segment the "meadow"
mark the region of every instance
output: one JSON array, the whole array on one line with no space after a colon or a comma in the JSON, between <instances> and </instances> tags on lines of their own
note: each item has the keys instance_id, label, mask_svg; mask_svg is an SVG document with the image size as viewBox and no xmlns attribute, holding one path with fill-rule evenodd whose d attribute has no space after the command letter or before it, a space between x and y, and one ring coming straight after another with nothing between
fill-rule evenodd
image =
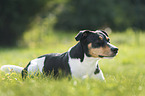
<instances>
[{"instance_id":1,"label":"meadow","mask_svg":"<svg viewBox=\"0 0 145 96\"><path fill-rule=\"evenodd\" d=\"M21 79L21 75L13 73L11 74L5 74L0 71L0 96L144 96L145 92L145 50L145 33L140 32L135 34L132 30L128 30L123 33L111 33L110 35L111 43L119 48L119 53L115 58L111 59L103 59L99 61L100 68L101 68L105 76L106 82L101 81L89 78L84 80L76 78L69 80L66 78L55 80L52 78L44 78L40 77L28 78L24 81ZM24 67L27 65L29 61L41 55L49 53L61 53L67 51L71 47L77 43L74 38L75 33L69 33L71 34L65 33L50 33L44 36L44 34L39 34L38 36L34 36L35 32L34 34L32 31L31 35L27 35L30 33L26 33L23 41L17 42L24 47L8 48L0 48L0 66L9 64L16 65ZM32 35L36 38L32 38ZM38 39L42 36L43 38Z\"/></svg>"}]
</instances>

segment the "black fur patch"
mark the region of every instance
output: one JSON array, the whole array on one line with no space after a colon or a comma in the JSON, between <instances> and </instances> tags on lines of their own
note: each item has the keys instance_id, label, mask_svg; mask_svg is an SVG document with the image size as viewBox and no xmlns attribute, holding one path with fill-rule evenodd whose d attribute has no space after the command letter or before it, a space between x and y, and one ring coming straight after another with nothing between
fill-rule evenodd
<instances>
[{"instance_id":1,"label":"black fur patch","mask_svg":"<svg viewBox=\"0 0 145 96\"><path fill-rule=\"evenodd\" d=\"M27 72L29 65L32 63L29 62L27 66L23 69L21 75L22 73L22 78L25 79L26 79L26 78L28 74L28 70Z\"/></svg>"},{"instance_id":2,"label":"black fur patch","mask_svg":"<svg viewBox=\"0 0 145 96\"><path fill-rule=\"evenodd\" d=\"M84 53L83 48L80 42L78 44L73 47L72 48L70 51L70 57L73 58L77 58L78 59L79 58L82 63L84 59Z\"/></svg>"},{"instance_id":3,"label":"black fur patch","mask_svg":"<svg viewBox=\"0 0 145 96\"><path fill-rule=\"evenodd\" d=\"M94 73L94 74L98 74L100 71L99 65L97 65L96 69Z\"/></svg>"},{"instance_id":4,"label":"black fur patch","mask_svg":"<svg viewBox=\"0 0 145 96\"><path fill-rule=\"evenodd\" d=\"M60 75L62 75L66 76L71 75L69 63L68 65L68 53L66 52L62 54L54 53L52 54L48 54L44 56L47 58L45 58L43 71L45 75L53 74L55 78L56 77Z\"/></svg>"}]
</instances>

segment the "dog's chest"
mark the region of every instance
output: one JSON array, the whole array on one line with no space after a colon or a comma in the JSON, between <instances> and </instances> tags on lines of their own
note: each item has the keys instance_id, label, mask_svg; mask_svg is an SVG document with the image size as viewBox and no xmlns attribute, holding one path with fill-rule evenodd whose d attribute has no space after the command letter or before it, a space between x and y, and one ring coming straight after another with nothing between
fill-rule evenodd
<instances>
[{"instance_id":1,"label":"dog's chest","mask_svg":"<svg viewBox=\"0 0 145 96\"><path fill-rule=\"evenodd\" d=\"M85 56L84 59L84 61L82 62L80 62L80 59L69 58L69 63L73 78L74 77L79 77L83 78L85 76L89 76L93 75L96 68L97 62L98 59L94 58L89 58Z\"/></svg>"}]
</instances>

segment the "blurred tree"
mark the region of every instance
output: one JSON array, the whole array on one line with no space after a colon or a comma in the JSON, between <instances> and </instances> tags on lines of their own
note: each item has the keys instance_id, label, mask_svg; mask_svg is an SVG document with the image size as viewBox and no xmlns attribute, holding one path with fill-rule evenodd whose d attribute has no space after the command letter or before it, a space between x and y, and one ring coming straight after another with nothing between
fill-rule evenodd
<instances>
[{"instance_id":1,"label":"blurred tree","mask_svg":"<svg viewBox=\"0 0 145 96\"><path fill-rule=\"evenodd\" d=\"M29 25L32 20L34 20L34 18L36 15L37 14L42 10L45 5L47 1L48 0L1 0L0 5L0 34L1 32L0 39L0 45L5 45L10 46L8 45L13 45L15 44L17 39L21 37L24 31L25 30L30 27L29 26Z\"/></svg>"},{"instance_id":2,"label":"blurred tree","mask_svg":"<svg viewBox=\"0 0 145 96\"><path fill-rule=\"evenodd\" d=\"M107 27L109 27L114 30L124 31L126 29L132 27L132 28L145 30L145 17L144 19L145 11L145 1L143 0L1 0L0 5L0 34L1 32L0 39L0 46L3 45L9 46L10 45L14 45L16 44L18 39L22 36L24 31L31 27L32 22L35 18L36 16L40 16L41 18L45 18L51 13L56 15L57 21L57 22L54 27L59 30L75 30L88 29L92 30L101 29Z\"/></svg>"},{"instance_id":3,"label":"blurred tree","mask_svg":"<svg viewBox=\"0 0 145 96\"><path fill-rule=\"evenodd\" d=\"M18 39L22 36L24 31L31 27L32 22L35 18L36 16L40 15L42 17L46 16L44 14L45 13L47 13L53 10L60 2L60 0L27 0L1 0L0 3L0 34L1 32L0 39L0 46L7 46L16 45ZM43 13L43 16L42 14Z\"/></svg>"},{"instance_id":4,"label":"blurred tree","mask_svg":"<svg viewBox=\"0 0 145 96\"><path fill-rule=\"evenodd\" d=\"M127 29L128 28L133 27L140 29L145 30L145 21L144 17L145 11L145 1L143 0L70 0L66 5L62 11L62 13L57 16L58 20L58 21L55 26L56 29L67 30L73 30L90 29L94 30L100 28L102 29L106 27L112 27L110 28L114 30L123 31Z\"/></svg>"},{"instance_id":5,"label":"blurred tree","mask_svg":"<svg viewBox=\"0 0 145 96\"><path fill-rule=\"evenodd\" d=\"M109 23L113 21L110 21L113 19L114 13L111 11L115 10L113 8L113 0L108 0L110 1L104 0L70 0L66 6L65 5L64 9L60 15L58 15L58 21L55 28L68 30L85 29L95 29L101 27L104 23L104 26L108 26Z\"/></svg>"}]
</instances>

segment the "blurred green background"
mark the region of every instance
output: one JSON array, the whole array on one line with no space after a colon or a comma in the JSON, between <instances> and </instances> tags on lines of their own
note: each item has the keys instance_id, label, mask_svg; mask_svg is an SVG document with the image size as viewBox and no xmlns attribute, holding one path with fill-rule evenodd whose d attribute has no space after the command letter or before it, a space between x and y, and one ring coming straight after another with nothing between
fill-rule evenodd
<instances>
[{"instance_id":1,"label":"blurred green background","mask_svg":"<svg viewBox=\"0 0 145 96\"><path fill-rule=\"evenodd\" d=\"M109 28L114 32L123 32L131 28L134 32L138 32L142 30L145 30L145 21L144 17L145 13L145 1L143 0L1 0L0 5L0 34L1 32L0 39L0 46L17 46L21 45L26 46L26 44L20 44L20 41L29 41L23 39L24 35L33 35L33 38L40 40L45 36L50 34L51 33L55 33L55 34L64 32L69 33L76 33L80 30L86 29L93 30L99 29L106 30L104 29Z\"/></svg>"},{"instance_id":2,"label":"blurred green background","mask_svg":"<svg viewBox=\"0 0 145 96\"><path fill-rule=\"evenodd\" d=\"M145 17L145 0L1 0L0 3L0 66L9 64L24 67L28 64L29 61L42 55L49 53L62 53L68 51L70 47L71 47L77 43L74 38L79 31L86 29L91 30L95 30L99 29L106 30L109 34L110 39L112 44L119 48L119 52L117 56L113 59L104 59L99 61L99 65L103 72L106 80L106 82L104 82L88 78L84 80L76 78L69 80L66 78L59 80L55 80L52 78L44 78L40 77L28 78L24 82L21 78L21 74L6 74L0 71L0 96L144 96L145 92L145 36Z\"/></svg>"}]
</instances>

